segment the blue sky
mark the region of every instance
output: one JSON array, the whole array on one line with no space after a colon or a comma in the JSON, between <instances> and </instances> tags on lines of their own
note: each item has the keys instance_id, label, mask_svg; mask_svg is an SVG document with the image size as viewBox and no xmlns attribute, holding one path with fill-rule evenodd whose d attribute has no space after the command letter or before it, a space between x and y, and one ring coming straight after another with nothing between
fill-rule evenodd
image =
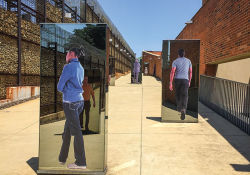
<instances>
[{"instance_id":1,"label":"blue sky","mask_svg":"<svg viewBox=\"0 0 250 175\"><path fill-rule=\"evenodd\" d=\"M140 57L143 50L149 50L162 51L162 40L171 39L175 39L185 26L185 22L189 21L196 13L200 9L202 5L202 0L137 0L97 0L103 9L123 36L123 37L130 46L132 50L136 53L136 57Z\"/></svg>"}]
</instances>

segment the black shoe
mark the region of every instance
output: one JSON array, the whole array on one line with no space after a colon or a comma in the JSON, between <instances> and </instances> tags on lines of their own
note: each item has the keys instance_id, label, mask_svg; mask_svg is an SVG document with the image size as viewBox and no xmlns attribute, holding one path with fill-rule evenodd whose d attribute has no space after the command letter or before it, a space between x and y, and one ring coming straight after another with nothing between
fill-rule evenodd
<instances>
[{"instance_id":1,"label":"black shoe","mask_svg":"<svg viewBox=\"0 0 250 175\"><path fill-rule=\"evenodd\" d=\"M184 120L185 118L185 109L182 109L181 112L181 120Z\"/></svg>"}]
</instances>

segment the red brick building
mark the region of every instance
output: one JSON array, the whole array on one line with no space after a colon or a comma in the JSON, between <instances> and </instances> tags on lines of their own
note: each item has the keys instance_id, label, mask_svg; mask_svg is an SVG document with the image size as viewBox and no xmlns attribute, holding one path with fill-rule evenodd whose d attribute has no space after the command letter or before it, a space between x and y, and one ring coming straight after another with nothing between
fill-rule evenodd
<instances>
[{"instance_id":1,"label":"red brick building","mask_svg":"<svg viewBox=\"0 0 250 175\"><path fill-rule=\"evenodd\" d=\"M144 51L143 49L142 54L142 73L144 73L145 69L145 67L148 67L148 75L154 76L154 68L155 70L155 76L161 79L162 79L162 58L161 56L162 52L160 51Z\"/></svg>"},{"instance_id":2,"label":"red brick building","mask_svg":"<svg viewBox=\"0 0 250 175\"><path fill-rule=\"evenodd\" d=\"M241 82L245 83L249 83L250 69L250 4L250 0L203 0L202 6L191 20L194 23L187 24L176 38L177 39L200 39L200 74L203 74Z\"/></svg>"}]
</instances>

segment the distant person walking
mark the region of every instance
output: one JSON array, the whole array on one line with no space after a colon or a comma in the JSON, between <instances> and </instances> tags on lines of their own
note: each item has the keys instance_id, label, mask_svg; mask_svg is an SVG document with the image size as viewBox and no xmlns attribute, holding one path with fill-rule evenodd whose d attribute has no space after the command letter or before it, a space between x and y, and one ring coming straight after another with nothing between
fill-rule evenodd
<instances>
[{"instance_id":1,"label":"distant person walking","mask_svg":"<svg viewBox=\"0 0 250 175\"><path fill-rule=\"evenodd\" d=\"M188 88L190 87L190 83L192 78L192 65L190 60L184 57L185 53L184 49L179 49L178 52L178 57L180 57L173 61L172 65L172 69L170 75L170 83L169 88L172 92L173 88L172 86L173 78L174 78L175 91L176 97L177 108L178 112L181 112L181 119L184 120L185 118L186 111L188 99Z\"/></svg>"},{"instance_id":2,"label":"distant person walking","mask_svg":"<svg viewBox=\"0 0 250 175\"><path fill-rule=\"evenodd\" d=\"M69 164L68 163L67 168L72 169L86 169L86 161L85 154L83 137L79 121L79 115L83 109L84 103L82 93L83 93L82 84L84 77L84 70L79 61L78 62L78 58L82 55L86 55L82 46L79 48L73 48L67 53L66 58L67 63L64 67L57 86L58 91L63 92L63 108L66 118L64 129L62 136L63 141L60 152L59 157L59 161L61 165L65 164L68 157L69 148L70 146L71 136L74 136L74 154L76 159L75 163Z\"/></svg>"},{"instance_id":3,"label":"distant person walking","mask_svg":"<svg viewBox=\"0 0 250 175\"><path fill-rule=\"evenodd\" d=\"M111 77L113 73L113 70L111 64L109 64L109 84L110 86Z\"/></svg>"},{"instance_id":4,"label":"distant person walking","mask_svg":"<svg viewBox=\"0 0 250 175\"><path fill-rule=\"evenodd\" d=\"M134 64L134 68L133 73L134 71L134 83L136 78L136 83L138 83L138 76L140 72L140 62L139 64L138 59L136 59Z\"/></svg>"},{"instance_id":5,"label":"distant person walking","mask_svg":"<svg viewBox=\"0 0 250 175\"><path fill-rule=\"evenodd\" d=\"M91 85L89 84L88 83L88 77L86 76L84 76L83 86L82 87L83 91L84 91L82 95L83 95L84 101L84 107L82 111L79 116L80 124L83 129L83 119L84 109L85 111L86 118L85 125L85 131L89 131L89 126L88 128L89 120L89 116L91 104L90 101L90 95L92 96L93 102L93 106L95 109L95 98L94 91Z\"/></svg>"}]
</instances>

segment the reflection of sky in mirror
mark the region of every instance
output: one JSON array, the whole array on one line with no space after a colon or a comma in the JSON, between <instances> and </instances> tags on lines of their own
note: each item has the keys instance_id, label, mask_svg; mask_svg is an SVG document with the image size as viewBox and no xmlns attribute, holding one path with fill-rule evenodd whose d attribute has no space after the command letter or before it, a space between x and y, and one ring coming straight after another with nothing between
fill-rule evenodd
<instances>
[{"instance_id":1,"label":"reflection of sky in mirror","mask_svg":"<svg viewBox=\"0 0 250 175\"><path fill-rule=\"evenodd\" d=\"M87 24L78 24L71 23L67 24L56 24L57 26L62 28L63 29L73 34L74 29L82 29L87 26L85 25ZM95 25L97 24L93 24L91 25Z\"/></svg>"}]
</instances>

